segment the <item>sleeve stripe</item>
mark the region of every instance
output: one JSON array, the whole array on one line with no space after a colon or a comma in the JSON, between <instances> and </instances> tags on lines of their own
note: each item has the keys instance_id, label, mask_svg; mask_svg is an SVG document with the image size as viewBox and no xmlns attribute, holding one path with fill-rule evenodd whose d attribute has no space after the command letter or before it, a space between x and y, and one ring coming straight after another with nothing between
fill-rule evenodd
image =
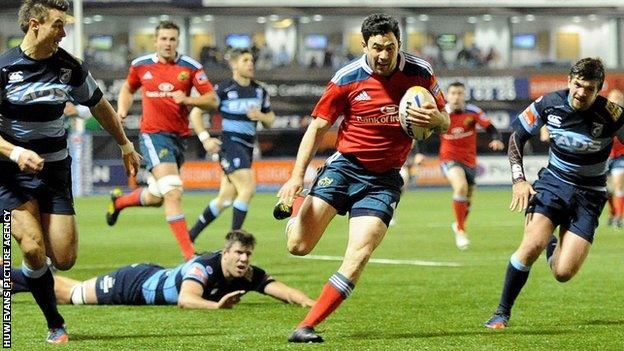
<instances>
[{"instance_id":1,"label":"sleeve stripe","mask_svg":"<svg viewBox=\"0 0 624 351\"><path fill-rule=\"evenodd\" d=\"M203 67L202 64L190 57L185 55L180 56L180 60L184 61L190 64L196 69L200 69Z\"/></svg>"}]
</instances>

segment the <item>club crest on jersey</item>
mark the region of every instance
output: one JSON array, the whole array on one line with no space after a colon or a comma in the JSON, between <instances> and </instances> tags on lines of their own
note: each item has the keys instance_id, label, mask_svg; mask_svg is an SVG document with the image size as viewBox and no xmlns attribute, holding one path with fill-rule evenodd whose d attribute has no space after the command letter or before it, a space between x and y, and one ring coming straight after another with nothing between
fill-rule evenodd
<instances>
[{"instance_id":1,"label":"club crest on jersey","mask_svg":"<svg viewBox=\"0 0 624 351\"><path fill-rule=\"evenodd\" d=\"M11 72L8 76L8 83L18 83L23 81L24 80L23 73L22 71L14 71L16 72Z\"/></svg>"},{"instance_id":2,"label":"club crest on jersey","mask_svg":"<svg viewBox=\"0 0 624 351\"><path fill-rule=\"evenodd\" d=\"M164 148L162 148L161 150L160 148L159 154L159 158L161 159L165 158L168 154L169 153L168 149Z\"/></svg>"},{"instance_id":3,"label":"club crest on jersey","mask_svg":"<svg viewBox=\"0 0 624 351\"><path fill-rule=\"evenodd\" d=\"M547 116L547 123L555 127L561 127L562 122L561 119L563 117L556 115L551 114Z\"/></svg>"},{"instance_id":4,"label":"club crest on jersey","mask_svg":"<svg viewBox=\"0 0 624 351\"><path fill-rule=\"evenodd\" d=\"M593 137L597 137L601 135L604 128L604 124L595 122L593 122L591 129L591 134Z\"/></svg>"},{"instance_id":5,"label":"club crest on jersey","mask_svg":"<svg viewBox=\"0 0 624 351\"><path fill-rule=\"evenodd\" d=\"M60 68L60 72L59 79L61 82L61 83L68 84L71 79L72 72L71 69L65 68Z\"/></svg>"},{"instance_id":6,"label":"club crest on jersey","mask_svg":"<svg viewBox=\"0 0 624 351\"><path fill-rule=\"evenodd\" d=\"M333 183L333 179L328 177L323 177L325 178L321 178L317 183L318 186L321 187L326 187Z\"/></svg>"},{"instance_id":7,"label":"club crest on jersey","mask_svg":"<svg viewBox=\"0 0 624 351\"><path fill-rule=\"evenodd\" d=\"M183 71L181 72L180 72L177 78L178 80L183 81L189 79L190 75L191 74L187 71Z\"/></svg>"}]
</instances>

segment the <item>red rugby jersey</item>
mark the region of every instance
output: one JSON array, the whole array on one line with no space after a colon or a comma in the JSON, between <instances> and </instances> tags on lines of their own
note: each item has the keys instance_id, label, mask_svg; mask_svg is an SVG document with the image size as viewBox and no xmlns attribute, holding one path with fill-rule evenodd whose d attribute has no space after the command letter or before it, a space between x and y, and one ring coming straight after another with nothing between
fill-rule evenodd
<instances>
[{"instance_id":1,"label":"red rugby jersey","mask_svg":"<svg viewBox=\"0 0 624 351\"><path fill-rule=\"evenodd\" d=\"M128 83L134 93L140 86L142 94L142 106L143 112L140 127L142 133L171 132L185 137L190 134L188 117L189 111L188 106L175 103L170 96L173 91L181 90L189 96L193 86L202 95L213 90L213 86L208 79L200 63L185 55L180 55L172 62L161 62L155 54L140 56L132 62L127 78Z\"/></svg>"},{"instance_id":2,"label":"red rugby jersey","mask_svg":"<svg viewBox=\"0 0 624 351\"><path fill-rule=\"evenodd\" d=\"M470 167L476 167L476 126L478 125L485 129L492 124L484 112L477 106L467 103L463 111L451 111L449 105L445 106L450 118L450 126L446 133L440 135L440 144L439 157L440 161L458 161Z\"/></svg>"},{"instance_id":3,"label":"red rugby jersey","mask_svg":"<svg viewBox=\"0 0 624 351\"><path fill-rule=\"evenodd\" d=\"M397 71L388 77L375 74L366 61L366 54L346 65L334 75L312 113L312 117L325 119L333 124L341 114L344 118L339 128L336 147L342 154L351 154L367 169L374 172L384 172L394 168L400 168L406 160L412 145L412 139L403 131L399 121L398 110L399 103L406 90L413 86L421 86L427 88L435 98L438 110L442 110L445 100L429 62L400 50L397 65Z\"/></svg>"},{"instance_id":4,"label":"red rugby jersey","mask_svg":"<svg viewBox=\"0 0 624 351\"><path fill-rule=\"evenodd\" d=\"M624 156L624 146L619 140L616 136L614 139L613 145L609 158L616 158L622 156Z\"/></svg>"}]
</instances>

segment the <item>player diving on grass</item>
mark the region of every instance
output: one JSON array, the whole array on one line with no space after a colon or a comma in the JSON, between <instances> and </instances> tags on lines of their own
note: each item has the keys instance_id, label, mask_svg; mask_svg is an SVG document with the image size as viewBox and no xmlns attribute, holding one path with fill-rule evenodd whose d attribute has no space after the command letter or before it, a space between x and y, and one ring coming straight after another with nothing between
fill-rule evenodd
<instances>
[{"instance_id":1,"label":"player diving on grass","mask_svg":"<svg viewBox=\"0 0 624 351\"><path fill-rule=\"evenodd\" d=\"M255 291L285 302L306 307L313 306L315 302L302 292L276 280L262 269L249 263L256 243L254 235L238 229L226 235L224 248L219 252L210 253L195 257L183 264L171 269L167 269L158 265L146 263L130 265L117 270L82 282L58 275L54 276L56 298L59 304L136 305L177 305L182 308L195 309L219 309L230 308L239 302L242 295L249 291ZM20 270L12 269L12 293L31 291L24 275Z\"/></svg>"},{"instance_id":2,"label":"player diving on grass","mask_svg":"<svg viewBox=\"0 0 624 351\"><path fill-rule=\"evenodd\" d=\"M604 67L600 59L583 58L571 68L568 78L568 89L547 94L534 101L514 122L508 150L513 184L510 210L526 210L523 241L511 257L507 268L499 304L494 314L484 325L489 328L502 329L508 326L513 304L526 282L532 265L545 248L548 264L556 280L562 283L570 280L580 269L590 250L599 218L607 199L606 186L607 161L615 136L624 140L624 132L620 129L624 123L622 107L598 95L605 79ZM532 135L537 134L544 124L550 132L550 147L549 164L539 172L539 178L532 186L526 180L523 168L523 147ZM553 233L559 226L559 240Z\"/></svg>"}]
</instances>

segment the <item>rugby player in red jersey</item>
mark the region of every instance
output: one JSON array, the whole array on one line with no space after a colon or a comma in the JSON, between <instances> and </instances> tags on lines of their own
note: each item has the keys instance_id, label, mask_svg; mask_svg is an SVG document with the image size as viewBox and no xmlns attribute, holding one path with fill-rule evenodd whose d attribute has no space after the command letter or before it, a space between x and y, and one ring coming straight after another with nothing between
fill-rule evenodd
<instances>
[{"instance_id":1,"label":"rugby player in red jersey","mask_svg":"<svg viewBox=\"0 0 624 351\"><path fill-rule=\"evenodd\" d=\"M214 110L218 104L212 85L208 79L201 64L187 56L178 54L176 50L179 42L179 27L173 22L163 21L156 28L156 53L142 56L132 62L127 79L120 92L118 100L118 114L121 119L125 119L132 104L134 92L141 87L143 112L140 128L140 146L147 162L148 169L151 173L147 188L139 188L122 197L120 189L115 189L111 194L111 202L106 215L107 223L111 226L115 224L121 209L132 206L160 206L164 203L166 218L169 225L182 250L185 260L191 259L195 251L189 236L182 206L182 182L179 171L184 160L183 152L186 147L186 137L190 135L188 116L190 107L196 106L206 110ZM189 96L194 86L201 96L195 97Z\"/></svg>"},{"instance_id":2,"label":"rugby player in red jersey","mask_svg":"<svg viewBox=\"0 0 624 351\"><path fill-rule=\"evenodd\" d=\"M289 342L323 342L313 328L333 312L352 291L372 253L384 237L400 196L402 182L399 171L411 151L412 141L401 128L398 113L398 104L407 89L413 86L425 86L436 99L436 106L428 103L421 108L413 107L408 109L408 120L421 126L445 132L449 124L448 116L443 109L445 101L431 67L426 61L400 50L400 34L397 20L385 14L374 14L367 17L362 25L364 55L348 64L334 75L312 113L313 119L301 141L295 165L291 176L278 193L279 204L291 205L302 189L304 173L324 135L340 116L344 117L339 127L336 153L328 159L318 175L310 192L300 206L294 205L293 215L286 227L288 251L295 255L306 255L312 250L335 215L349 213L349 237L345 256L341 266L325 285L315 305L289 338Z\"/></svg>"},{"instance_id":3,"label":"rugby player in red jersey","mask_svg":"<svg viewBox=\"0 0 624 351\"><path fill-rule=\"evenodd\" d=\"M446 110L450 118L450 126L446 133L440 135L440 144L439 157L442 169L453 190L453 208L456 220L451 227L455 234L456 246L461 250L467 249L470 243L465 231L465 221L469 212L472 196L475 188L477 141L476 126L478 125L485 129L491 136L491 140L488 145L491 150L498 151L503 150L504 146L500 134L483 111L477 106L466 103L465 87L460 81L450 84L446 94L447 101Z\"/></svg>"},{"instance_id":4,"label":"rugby player in red jersey","mask_svg":"<svg viewBox=\"0 0 624 351\"><path fill-rule=\"evenodd\" d=\"M609 163L608 182L612 188L609 194L609 206L610 214L608 224L621 229L624 225L624 145L616 138L614 138L613 146L609 158ZM624 94L619 89L614 89L607 95L608 100L621 106L624 106Z\"/></svg>"}]
</instances>

